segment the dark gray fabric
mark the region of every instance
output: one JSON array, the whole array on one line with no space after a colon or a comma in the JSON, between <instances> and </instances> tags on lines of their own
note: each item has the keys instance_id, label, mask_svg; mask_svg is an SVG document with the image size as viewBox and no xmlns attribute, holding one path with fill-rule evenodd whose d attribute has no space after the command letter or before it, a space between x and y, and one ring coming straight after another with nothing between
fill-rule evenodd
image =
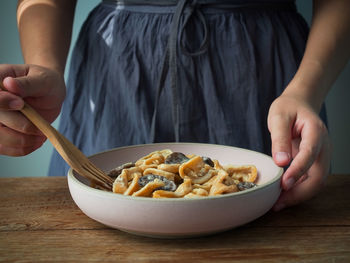
<instances>
[{"instance_id":1,"label":"dark gray fabric","mask_svg":"<svg viewBox=\"0 0 350 263\"><path fill-rule=\"evenodd\" d=\"M295 10L257 9L228 9L204 8L203 12L208 28L209 39L207 51L198 56L189 56L180 50L177 55L177 89L179 101L179 139L183 142L204 142L242 147L270 154L271 143L267 125L267 115L270 104L283 90L295 73L302 57L308 32L307 24ZM91 13L82 28L73 53L67 85L67 97L63 106L59 130L87 155L115 147L136 144L150 143L150 132L156 97L157 85L163 65L174 8L161 6L118 6L101 2ZM169 87L169 74L159 98L159 105L155 128L155 142L175 142L172 114L172 93ZM198 18L192 17L183 33L182 44L188 52L197 51L203 39L203 26ZM55 151L50 164L49 175L65 175L69 168ZM325 119L324 108L322 115Z\"/></svg>"},{"instance_id":2,"label":"dark gray fabric","mask_svg":"<svg viewBox=\"0 0 350 263\"><path fill-rule=\"evenodd\" d=\"M229 5L233 4L238 5L242 5L246 6L248 4L257 4L264 3L269 4L284 3L289 2L293 3L296 1L292 0L187 0L187 2L194 2L198 3L202 5L216 5L218 4L223 5L227 4ZM176 5L182 0L103 0L103 2L105 2L121 4L126 5L124 4L139 5L156 5L163 6L172 5Z\"/></svg>"}]
</instances>

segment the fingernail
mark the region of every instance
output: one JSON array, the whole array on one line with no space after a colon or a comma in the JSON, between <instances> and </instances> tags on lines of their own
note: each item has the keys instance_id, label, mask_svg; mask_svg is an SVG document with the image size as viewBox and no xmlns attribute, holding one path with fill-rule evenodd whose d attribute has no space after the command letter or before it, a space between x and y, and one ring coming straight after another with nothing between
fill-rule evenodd
<instances>
[{"instance_id":1,"label":"fingernail","mask_svg":"<svg viewBox=\"0 0 350 263\"><path fill-rule=\"evenodd\" d=\"M288 181L285 182L286 190L287 190L291 189L294 185L295 183L295 179L292 177L286 180Z\"/></svg>"},{"instance_id":2,"label":"fingernail","mask_svg":"<svg viewBox=\"0 0 350 263\"><path fill-rule=\"evenodd\" d=\"M11 109L18 110L22 108L23 106L23 102L19 100L13 100L9 102L9 106Z\"/></svg>"},{"instance_id":3,"label":"fingernail","mask_svg":"<svg viewBox=\"0 0 350 263\"><path fill-rule=\"evenodd\" d=\"M275 153L275 160L278 162L289 162L290 158L290 154L286 152L279 152Z\"/></svg>"}]
</instances>

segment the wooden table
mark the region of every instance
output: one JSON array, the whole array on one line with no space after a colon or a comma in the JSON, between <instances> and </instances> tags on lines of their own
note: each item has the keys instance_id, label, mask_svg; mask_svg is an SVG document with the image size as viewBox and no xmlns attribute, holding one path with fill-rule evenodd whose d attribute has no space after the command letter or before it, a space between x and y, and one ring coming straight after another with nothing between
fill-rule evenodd
<instances>
[{"instance_id":1,"label":"wooden table","mask_svg":"<svg viewBox=\"0 0 350 263\"><path fill-rule=\"evenodd\" d=\"M313 199L295 207L286 209L280 212L270 212L253 222L242 227L226 232L206 237L190 239L164 240L136 236L106 227L85 216L72 201L65 177L53 178L0 178L0 262L85 262L89 261L102 262L234 262L350 262L350 175L333 175L328 179L326 187Z\"/></svg>"}]
</instances>

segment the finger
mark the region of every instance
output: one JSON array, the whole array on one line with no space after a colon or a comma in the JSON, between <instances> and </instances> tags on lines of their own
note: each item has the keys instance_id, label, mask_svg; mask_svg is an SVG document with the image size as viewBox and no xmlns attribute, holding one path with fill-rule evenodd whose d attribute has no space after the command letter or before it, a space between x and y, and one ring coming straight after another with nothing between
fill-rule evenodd
<instances>
[{"instance_id":1,"label":"finger","mask_svg":"<svg viewBox=\"0 0 350 263\"><path fill-rule=\"evenodd\" d=\"M11 156L15 157L19 156L23 156L27 155L31 153L42 146L42 143L38 143L37 145L21 148L8 147L0 144L0 154L3 155Z\"/></svg>"},{"instance_id":2,"label":"finger","mask_svg":"<svg viewBox=\"0 0 350 263\"><path fill-rule=\"evenodd\" d=\"M18 110L22 109L24 105L24 101L19 97L9 92L5 91L0 91L0 110Z\"/></svg>"},{"instance_id":3,"label":"finger","mask_svg":"<svg viewBox=\"0 0 350 263\"><path fill-rule=\"evenodd\" d=\"M24 76L16 78L9 76L7 77L5 77L3 81L3 85L7 91L8 91L19 96L24 97L26 88L27 89L30 88L30 83L26 81L27 82L23 81L22 80L23 84L16 80L19 79L25 79L29 78L26 76Z\"/></svg>"},{"instance_id":4,"label":"finger","mask_svg":"<svg viewBox=\"0 0 350 263\"><path fill-rule=\"evenodd\" d=\"M28 135L15 131L5 126L0 125L0 144L7 147L21 148L25 148L32 147L38 144L42 144L46 139L44 136L40 136Z\"/></svg>"},{"instance_id":5,"label":"finger","mask_svg":"<svg viewBox=\"0 0 350 263\"><path fill-rule=\"evenodd\" d=\"M295 185L295 187L294 187L288 191L283 191L281 195L276 203L273 208L274 211L278 211L285 208L286 207L292 206L307 200L314 196L322 187L323 185L320 179L315 176L316 177L307 177L304 181L300 183Z\"/></svg>"},{"instance_id":6,"label":"finger","mask_svg":"<svg viewBox=\"0 0 350 263\"><path fill-rule=\"evenodd\" d=\"M279 166L285 166L289 164L291 160L291 150L292 126L294 121L287 116L275 115L270 118L268 123L271 136L272 148L272 156L275 162Z\"/></svg>"},{"instance_id":7,"label":"finger","mask_svg":"<svg viewBox=\"0 0 350 263\"><path fill-rule=\"evenodd\" d=\"M27 65L0 65L0 79L1 89L5 90L9 92L17 95L20 96L21 92L19 85L14 81L13 80L12 82L13 78L26 76L27 75L29 70L29 66Z\"/></svg>"},{"instance_id":8,"label":"finger","mask_svg":"<svg viewBox=\"0 0 350 263\"><path fill-rule=\"evenodd\" d=\"M46 95L48 91L48 87L47 87L43 84L43 80L46 77L42 75L44 74L35 74L17 77L15 78L11 77L7 77L3 80L3 84L7 90L8 89L11 93L17 94L24 98L29 97L40 97Z\"/></svg>"},{"instance_id":9,"label":"finger","mask_svg":"<svg viewBox=\"0 0 350 263\"><path fill-rule=\"evenodd\" d=\"M29 66L26 64L18 64L14 65L8 64L0 64L0 81L1 83L3 79L9 76L13 77L26 76L29 70Z\"/></svg>"},{"instance_id":10,"label":"finger","mask_svg":"<svg viewBox=\"0 0 350 263\"><path fill-rule=\"evenodd\" d=\"M288 191L283 191L281 195L276 203L273 208L273 210L278 211L286 207L291 206L309 199L318 193L320 189L324 186L325 180L329 174L330 164L330 158L329 143L327 142L323 147L320 153L320 155L317 161L309 170L305 177L300 179L293 188Z\"/></svg>"},{"instance_id":11,"label":"finger","mask_svg":"<svg viewBox=\"0 0 350 263\"><path fill-rule=\"evenodd\" d=\"M35 125L30 122L21 112L13 111L0 111L0 122L5 126L15 131L29 135L42 135L42 133L37 129Z\"/></svg>"},{"instance_id":12,"label":"finger","mask_svg":"<svg viewBox=\"0 0 350 263\"><path fill-rule=\"evenodd\" d=\"M316 125L308 123L305 123L303 128L301 132L301 139L299 147L299 151L296 155L288 168L284 174L282 181L282 186L284 190L288 190L292 188L296 181L304 174L305 174L314 162L320 151L321 146L324 142L324 127L320 127L320 125Z\"/></svg>"},{"instance_id":13,"label":"finger","mask_svg":"<svg viewBox=\"0 0 350 263\"><path fill-rule=\"evenodd\" d=\"M31 74L33 75L29 75L22 77L15 78L9 77L5 78L3 82L7 89L13 93L18 95L24 99L28 103L34 107L38 112L41 108L46 111L52 109L53 105L59 101L55 94L49 94L53 90L49 87L52 87L52 83L50 84L45 83L46 78L44 73ZM47 99L50 97L52 99ZM45 97L45 99L42 98Z\"/></svg>"}]
</instances>

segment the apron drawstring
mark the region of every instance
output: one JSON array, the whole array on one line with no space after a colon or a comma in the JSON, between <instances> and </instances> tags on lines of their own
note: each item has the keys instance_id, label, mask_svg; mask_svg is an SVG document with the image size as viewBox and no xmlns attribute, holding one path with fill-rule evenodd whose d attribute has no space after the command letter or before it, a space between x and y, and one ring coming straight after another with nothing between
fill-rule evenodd
<instances>
[{"instance_id":1,"label":"apron drawstring","mask_svg":"<svg viewBox=\"0 0 350 263\"><path fill-rule=\"evenodd\" d=\"M174 14L171 25L170 32L164 58L160 76L157 87L154 111L152 117L150 137L150 142L155 142L156 132L156 121L158 110L159 100L168 71L170 75L170 86L172 94L172 115L174 130L175 141L180 142L180 105L178 92L177 59L178 46L180 46L182 53L183 53L189 56L197 56L202 54L207 51L209 41L208 30L204 15L200 10L197 0L190 1L186 0L180 0L177 5ZM195 14L199 17L204 29L204 38L198 50L194 52L189 52L182 44L182 37L185 28L190 18ZM184 21L182 25L180 20L183 15L184 17Z\"/></svg>"},{"instance_id":2,"label":"apron drawstring","mask_svg":"<svg viewBox=\"0 0 350 263\"><path fill-rule=\"evenodd\" d=\"M259 8L283 10L296 10L294 0L290 0L282 2L276 2L267 0L260 2L250 1L220 0L102 0L105 2L114 3L118 5L147 5L170 6L176 6L170 27L170 31L168 40L157 86L154 109L151 122L149 142L153 143L156 142L156 127L158 110L160 97L168 74L170 75L170 87L172 95L172 116L175 140L176 142L180 142L180 107L178 91L178 75L177 69L178 48L184 54L191 57L198 56L204 53L208 50L209 40L209 30L201 7L213 7L227 10L244 8L247 9L251 8L254 9ZM182 38L187 24L192 16L197 16L202 24L204 32L204 36L198 50L191 52L187 50L183 44ZM180 22L183 16L183 23Z\"/></svg>"}]
</instances>

